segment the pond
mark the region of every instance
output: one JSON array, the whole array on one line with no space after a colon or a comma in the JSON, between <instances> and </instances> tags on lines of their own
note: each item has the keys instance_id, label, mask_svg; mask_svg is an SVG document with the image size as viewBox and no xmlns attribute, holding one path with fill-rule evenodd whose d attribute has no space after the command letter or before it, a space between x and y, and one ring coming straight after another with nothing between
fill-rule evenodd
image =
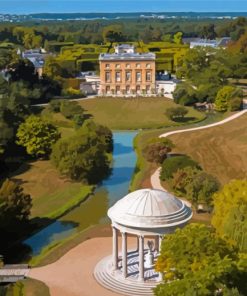
<instances>
[{"instance_id":1,"label":"pond","mask_svg":"<svg viewBox=\"0 0 247 296\"><path fill-rule=\"evenodd\" d=\"M25 240L24 243L32 249L32 254L33 256L37 255L45 248L54 243L69 237L79 231L86 229L91 226L99 224L105 224L110 222L107 217L107 210L117 201L127 194L131 179L135 168L136 160L136 155L133 146L133 140L137 133L138 132L114 132L113 135L114 142L113 161L113 167L111 176L98 187L93 195L86 201L82 203L77 207L62 217L32 236Z\"/></svg>"}]
</instances>

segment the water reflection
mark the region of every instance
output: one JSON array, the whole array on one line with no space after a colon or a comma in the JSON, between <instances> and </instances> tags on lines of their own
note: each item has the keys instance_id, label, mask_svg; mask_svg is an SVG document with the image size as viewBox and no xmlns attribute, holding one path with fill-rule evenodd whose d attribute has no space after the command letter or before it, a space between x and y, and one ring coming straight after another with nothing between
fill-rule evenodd
<instances>
[{"instance_id":1,"label":"water reflection","mask_svg":"<svg viewBox=\"0 0 247 296\"><path fill-rule=\"evenodd\" d=\"M93 225L109 223L107 216L107 209L111 206L118 200L128 193L129 184L131 180L134 171L136 160L136 156L133 147L133 140L137 133L135 132L117 132L113 134L114 140L113 163L113 167L111 176L101 184L95 192L95 194L61 218L48 226L25 241L24 243L32 248L32 255L38 255L42 250L42 249L50 245L51 243L58 242L72 235L77 232L85 229Z\"/></svg>"}]
</instances>

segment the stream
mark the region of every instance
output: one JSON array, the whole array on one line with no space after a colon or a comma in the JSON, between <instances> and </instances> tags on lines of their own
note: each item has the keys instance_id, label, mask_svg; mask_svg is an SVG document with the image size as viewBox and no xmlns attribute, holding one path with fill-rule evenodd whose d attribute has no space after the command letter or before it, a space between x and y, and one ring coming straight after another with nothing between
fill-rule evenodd
<instances>
[{"instance_id":1,"label":"stream","mask_svg":"<svg viewBox=\"0 0 247 296\"><path fill-rule=\"evenodd\" d=\"M84 202L59 219L49 225L27 239L23 242L32 249L32 256L39 255L42 251L53 243L58 242L67 238L79 231L86 229L91 226L102 224L106 224L110 222L107 217L107 210L117 201L127 194L130 183L136 164L136 155L133 146L133 140L137 133L138 132L114 132L113 135L114 142L113 159L113 167L111 175L107 180L103 181L101 185L96 189L95 193Z\"/></svg>"}]
</instances>

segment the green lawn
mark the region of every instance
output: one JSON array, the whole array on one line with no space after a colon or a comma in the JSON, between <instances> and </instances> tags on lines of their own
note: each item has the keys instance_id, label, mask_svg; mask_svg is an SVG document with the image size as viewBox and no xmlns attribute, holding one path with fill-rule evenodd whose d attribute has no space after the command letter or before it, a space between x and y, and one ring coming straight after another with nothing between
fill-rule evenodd
<instances>
[{"instance_id":1,"label":"green lawn","mask_svg":"<svg viewBox=\"0 0 247 296\"><path fill-rule=\"evenodd\" d=\"M160 134L173 130L180 129L190 128L198 126L201 126L213 123L221 120L230 115L230 113L220 114L222 113L216 113L218 114L213 114L209 116L205 120L198 123L193 124L180 127L171 127L160 129L156 129L144 131L140 132L136 137L134 143L135 149L137 156L137 162L134 176L133 176L130 188L131 191L138 190L138 189L151 186L150 183L150 177L152 173L157 167L153 164L147 161L144 157L142 151L147 144L148 141L153 138L159 137ZM177 137L180 138L180 141L186 143L184 134L178 134ZM197 143L194 143L191 149L195 149Z\"/></svg>"},{"instance_id":2,"label":"green lawn","mask_svg":"<svg viewBox=\"0 0 247 296\"><path fill-rule=\"evenodd\" d=\"M61 215L69 209L85 199L92 191L94 187L85 185L79 182L73 182L67 178L61 176L49 161L45 160L33 162L29 163L29 167L27 171L22 172L20 167L20 173L16 172L14 178L22 183L24 190L30 194L33 200L32 217L42 217L55 218Z\"/></svg>"},{"instance_id":3,"label":"green lawn","mask_svg":"<svg viewBox=\"0 0 247 296\"><path fill-rule=\"evenodd\" d=\"M178 106L171 100L164 98L97 98L93 99L80 101L80 105L86 110L86 114L90 114L96 122L105 125L114 130L150 129L181 125L181 123L177 123L170 120L166 117L165 112L167 108ZM186 117L186 124L202 120L205 116L203 113L199 112L194 109L189 107L189 112Z\"/></svg>"}]
</instances>

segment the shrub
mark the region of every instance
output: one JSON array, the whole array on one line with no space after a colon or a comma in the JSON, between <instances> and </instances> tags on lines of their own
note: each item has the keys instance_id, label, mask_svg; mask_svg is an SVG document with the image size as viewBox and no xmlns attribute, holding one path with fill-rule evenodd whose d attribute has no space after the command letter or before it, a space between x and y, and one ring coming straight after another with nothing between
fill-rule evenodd
<instances>
[{"instance_id":1,"label":"shrub","mask_svg":"<svg viewBox=\"0 0 247 296\"><path fill-rule=\"evenodd\" d=\"M242 109L243 102L242 98L238 97L231 99L230 104L230 111L237 111Z\"/></svg>"},{"instance_id":2,"label":"shrub","mask_svg":"<svg viewBox=\"0 0 247 296\"><path fill-rule=\"evenodd\" d=\"M174 121L178 120L179 119L183 119L184 117L188 112L188 111L185 107L181 106L177 106L179 107L172 107L167 109L165 113L168 118Z\"/></svg>"},{"instance_id":3,"label":"shrub","mask_svg":"<svg viewBox=\"0 0 247 296\"><path fill-rule=\"evenodd\" d=\"M71 119L76 115L82 115L84 110L83 109L77 102L73 101L69 101L63 100L60 107L60 111L66 118Z\"/></svg>"},{"instance_id":4,"label":"shrub","mask_svg":"<svg viewBox=\"0 0 247 296\"><path fill-rule=\"evenodd\" d=\"M166 138L157 138L159 139L154 139L150 141L143 151L145 157L149 162L153 162L161 164L166 158L167 157L167 153L171 152L171 151L174 146L174 145L171 140L170 140Z\"/></svg>"},{"instance_id":5,"label":"shrub","mask_svg":"<svg viewBox=\"0 0 247 296\"><path fill-rule=\"evenodd\" d=\"M164 180L172 178L174 173L176 173L178 169L181 169L187 167L192 167L200 169L200 167L198 163L193 160L189 157L185 155L186 156L176 156L168 158L163 162L160 176L161 180Z\"/></svg>"},{"instance_id":6,"label":"shrub","mask_svg":"<svg viewBox=\"0 0 247 296\"><path fill-rule=\"evenodd\" d=\"M62 100L58 99L55 99L49 102L49 110L56 113L60 112L60 108L61 106Z\"/></svg>"}]
</instances>

